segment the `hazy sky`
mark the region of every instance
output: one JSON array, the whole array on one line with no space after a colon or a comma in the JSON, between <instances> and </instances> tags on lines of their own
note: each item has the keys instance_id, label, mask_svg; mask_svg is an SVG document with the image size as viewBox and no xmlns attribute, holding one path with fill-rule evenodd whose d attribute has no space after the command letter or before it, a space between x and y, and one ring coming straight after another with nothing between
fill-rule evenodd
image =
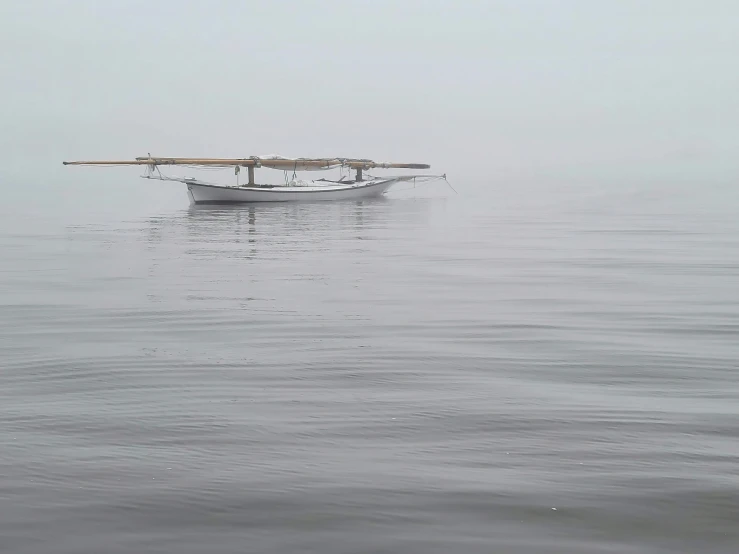
<instances>
[{"instance_id":1,"label":"hazy sky","mask_svg":"<svg viewBox=\"0 0 739 554\"><path fill-rule=\"evenodd\" d=\"M432 163L433 169L461 176L508 174L526 170L561 171L696 164L726 176L739 171L739 3L735 0L517 0L481 1L399 0L347 1L207 1L26 0L0 3L1 128L2 175L15 175L27 168L47 178L69 178L63 159L128 158L146 154L184 156L245 156L272 153L294 156L341 156Z\"/></svg>"}]
</instances>

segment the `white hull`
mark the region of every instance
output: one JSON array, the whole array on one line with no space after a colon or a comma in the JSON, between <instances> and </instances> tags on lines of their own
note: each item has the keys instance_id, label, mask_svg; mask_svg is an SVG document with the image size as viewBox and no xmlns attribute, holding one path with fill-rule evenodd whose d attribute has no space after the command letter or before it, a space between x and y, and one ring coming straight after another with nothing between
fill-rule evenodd
<instances>
[{"instance_id":1,"label":"white hull","mask_svg":"<svg viewBox=\"0 0 739 554\"><path fill-rule=\"evenodd\" d=\"M192 180L186 180L188 192L192 204L217 204L271 202L327 201L362 199L381 196L394 184L404 179L393 178L391 179L379 179L343 184L325 184L319 183L303 186L245 187L211 185Z\"/></svg>"}]
</instances>

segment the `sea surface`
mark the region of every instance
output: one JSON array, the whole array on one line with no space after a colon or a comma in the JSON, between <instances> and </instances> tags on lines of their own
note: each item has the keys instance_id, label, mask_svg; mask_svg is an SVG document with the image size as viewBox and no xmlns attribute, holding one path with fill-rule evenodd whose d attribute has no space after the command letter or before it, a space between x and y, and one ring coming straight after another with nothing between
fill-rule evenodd
<instances>
[{"instance_id":1,"label":"sea surface","mask_svg":"<svg viewBox=\"0 0 739 554\"><path fill-rule=\"evenodd\" d=\"M124 191L104 184L56 190L53 200L29 187L0 206L0 550L1 554L162 553L615 554L738 553L739 545L739 188L735 183L650 181L630 183L592 181L573 184L452 182L459 194L438 183L363 202L191 208L181 187L167 184L149 197L146 183Z\"/></svg>"}]
</instances>

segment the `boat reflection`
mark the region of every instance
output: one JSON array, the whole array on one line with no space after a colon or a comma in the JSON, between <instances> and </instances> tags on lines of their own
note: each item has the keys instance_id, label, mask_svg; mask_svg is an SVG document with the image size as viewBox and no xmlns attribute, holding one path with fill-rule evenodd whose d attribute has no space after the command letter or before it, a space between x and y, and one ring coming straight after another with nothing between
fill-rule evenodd
<instances>
[{"instance_id":1,"label":"boat reflection","mask_svg":"<svg viewBox=\"0 0 739 554\"><path fill-rule=\"evenodd\" d=\"M186 253L202 256L215 256L224 255L251 258L257 257L261 249L268 256L275 248L318 253L329 250L338 241L384 240L393 236L398 229L417 226L420 221L431 217L431 207L437 200L400 200L383 198L352 201L226 205L192 205L182 211L150 219L148 238L150 243L167 242L172 239L186 247ZM355 248L363 249L359 242Z\"/></svg>"},{"instance_id":2,"label":"boat reflection","mask_svg":"<svg viewBox=\"0 0 739 554\"><path fill-rule=\"evenodd\" d=\"M388 214L382 210L388 206L388 201L383 198L350 202L262 204L219 206L193 205L187 211L188 231L194 239L199 240L215 232L220 238L237 242L256 243L259 239L283 242L293 242L315 236L353 237L358 240L366 239L368 228L375 229L382 227L382 222Z\"/></svg>"}]
</instances>

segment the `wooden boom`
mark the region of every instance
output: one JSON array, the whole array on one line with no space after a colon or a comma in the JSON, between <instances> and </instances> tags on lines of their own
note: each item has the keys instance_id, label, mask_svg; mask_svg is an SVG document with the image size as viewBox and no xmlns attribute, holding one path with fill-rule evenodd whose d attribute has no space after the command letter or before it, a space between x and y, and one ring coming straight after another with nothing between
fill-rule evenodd
<instances>
[{"instance_id":1,"label":"wooden boom","mask_svg":"<svg viewBox=\"0 0 739 554\"><path fill-rule=\"evenodd\" d=\"M206 158L143 157L139 157L134 160L68 161L64 161L62 165L95 165L99 166L147 165L151 166L162 165L186 165L219 166L264 167L278 169L290 170L297 167L316 169L328 169L338 166L343 166L355 169L385 168L428 169L431 165L416 163L385 163L368 160L335 158L319 159L290 159L254 158L232 159Z\"/></svg>"}]
</instances>

